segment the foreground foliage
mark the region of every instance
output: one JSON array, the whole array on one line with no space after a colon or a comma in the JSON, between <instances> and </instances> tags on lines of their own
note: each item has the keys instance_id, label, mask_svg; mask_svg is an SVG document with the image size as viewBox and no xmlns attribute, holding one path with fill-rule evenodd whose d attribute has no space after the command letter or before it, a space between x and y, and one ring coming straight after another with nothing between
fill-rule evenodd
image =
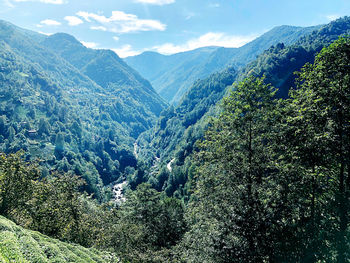
<instances>
[{"instance_id":1,"label":"foreground foliage","mask_svg":"<svg viewBox=\"0 0 350 263\"><path fill-rule=\"evenodd\" d=\"M349 218L350 176L349 171L350 143L350 71L348 66L350 57L350 38L341 38L328 47L322 50L315 60L315 64L306 64L299 74L298 84L299 88L291 93L291 98L284 101L273 100L275 91L261 79L249 78L235 87L230 97L224 100L223 111L219 119L214 120L200 146L198 157L197 183L188 212L192 225L184 240L184 250L189 262L195 262L199 258L204 262L348 262L350 258L349 235Z\"/></svg>"},{"instance_id":2,"label":"foreground foliage","mask_svg":"<svg viewBox=\"0 0 350 263\"><path fill-rule=\"evenodd\" d=\"M0 216L0 261L5 263L10 262L19 262L23 263L38 262L44 263L45 262L85 262L97 262L101 263L106 262L118 262L118 259L110 253L104 252L94 249L88 249L77 245L65 243L60 241L43 235L37 232L28 230L18 226L4 217Z\"/></svg>"},{"instance_id":3,"label":"foreground foliage","mask_svg":"<svg viewBox=\"0 0 350 263\"><path fill-rule=\"evenodd\" d=\"M108 204L101 205L87 195L80 192L84 182L79 178L70 174L62 174L56 173L42 178L38 163L28 163L24 161L21 153L0 156L0 213L20 225L66 242L73 242L88 247L94 247L114 252L124 260L134 262L146 262L151 254L156 258L163 258L170 253L171 247L177 244L186 230L184 215L184 207L181 201L159 193L146 184L139 185L135 191L127 193L125 202L120 205ZM151 258L149 262L157 262Z\"/></svg>"}]
</instances>

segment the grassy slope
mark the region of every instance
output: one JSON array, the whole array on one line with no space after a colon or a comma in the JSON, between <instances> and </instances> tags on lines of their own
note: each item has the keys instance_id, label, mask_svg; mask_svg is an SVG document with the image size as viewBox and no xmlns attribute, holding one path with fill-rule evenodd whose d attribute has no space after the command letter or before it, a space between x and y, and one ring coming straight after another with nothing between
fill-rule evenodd
<instances>
[{"instance_id":1,"label":"grassy slope","mask_svg":"<svg viewBox=\"0 0 350 263\"><path fill-rule=\"evenodd\" d=\"M31 262L81 262L118 262L108 253L99 251L95 249L88 249L78 245L63 242L56 239L50 238L37 232L25 229L17 225L11 221L1 216L0 217L0 262L14 262L18 263Z\"/></svg>"}]
</instances>

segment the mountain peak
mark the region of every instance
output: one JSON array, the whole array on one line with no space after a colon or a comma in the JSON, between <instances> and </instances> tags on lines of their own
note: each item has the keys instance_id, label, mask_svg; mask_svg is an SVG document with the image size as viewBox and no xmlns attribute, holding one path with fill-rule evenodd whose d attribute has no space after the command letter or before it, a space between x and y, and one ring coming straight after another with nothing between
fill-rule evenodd
<instances>
[{"instance_id":1,"label":"mountain peak","mask_svg":"<svg viewBox=\"0 0 350 263\"><path fill-rule=\"evenodd\" d=\"M209 46L196 49L167 56L152 52L145 52L137 56L125 58L125 61L132 67L139 71L142 76L149 80L162 97L171 103L178 103L181 98L196 80L206 78L211 74L222 70L229 66L234 66L237 68L241 68L254 59L265 50L281 42L288 45L293 43L303 36L308 34L321 26L311 27L303 27L283 25L274 28L259 37L239 48L228 48L213 46Z\"/></svg>"},{"instance_id":2,"label":"mountain peak","mask_svg":"<svg viewBox=\"0 0 350 263\"><path fill-rule=\"evenodd\" d=\"M66 33L57 33L47 37L45 41L47 43L45 44L50 44L51 47L53 47L51 45L54 44L56 48L62 49L64 47L68 45L69 46L74 46L79 48L86 47L73 36Z\"/></svg>"}]
</instances>

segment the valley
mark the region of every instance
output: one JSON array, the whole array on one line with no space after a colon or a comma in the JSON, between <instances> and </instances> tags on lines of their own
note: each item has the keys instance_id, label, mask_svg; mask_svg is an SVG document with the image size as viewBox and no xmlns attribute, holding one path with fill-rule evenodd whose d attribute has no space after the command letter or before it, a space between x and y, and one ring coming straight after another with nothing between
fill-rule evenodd
<instances>
[{"instance_id":1,"label":"valley","mask_svg":"<svg viewBox=\"0 0 350 263\"><path fill-rule=\"evenodd\" d=\"M301 37L307 35L321 26L305 27L280 26L272 29L258 38L239 48L207 47L167 56L156 53L146 52L137 56L124 58L130 66L134 68L143 76L150 81L157 92L167 101L172 104L178 104L183 96L189 89L196 80L205 78L213 73L224 70L226 68L231 66L237 69L245 67L248 63L252 61L265 50L279 43L283 43L286 45L291 45Z\"/></svg>"},{"instance_id":2,"label":"valley","mask_svg":"<svg viewBox=\"0 0 350 263\"><path fill-rule=\"evenodd\" d=\"M349 109L350 17L343 17L327 24L308 27L278 26L239 48L209 46L170 55L149 51L122 59L113 50L88 48L71 35L64 33L46 35L18 27L6 21L0 20L0 257L3 262L299 262L345 262L349 261L350 184Z\"/></svg>"}]
</instances>

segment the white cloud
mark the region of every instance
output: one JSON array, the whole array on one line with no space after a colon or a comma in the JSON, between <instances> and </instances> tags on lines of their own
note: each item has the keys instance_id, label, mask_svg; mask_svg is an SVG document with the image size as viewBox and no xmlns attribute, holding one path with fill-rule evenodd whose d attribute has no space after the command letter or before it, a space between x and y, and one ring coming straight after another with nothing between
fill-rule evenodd
<instances>
[{"instance_id":1,"label":"white cloud","mask_svg":"<svg viewBox=\"0 0 350 263\"><path fill-rule=\"evenodd\" d=\"M11 0L14 2L39 2L49 4L54 4L58 5L66 3L66 1L62 0Z\"/></svg>"},{"instance_id":2,"label":"white cloud","mask_svg":"<svg viewBox=\"0 0 350 263\"><path fill-rule=\"evenodd\" d=\"M133 50L131 45L125 45L120 48L114 49L112 49L119 57L124 58L129 56L133 56L138 55L142 53L142 51L139 51Z\"/></svg>"},{"instance_id":3,"label":"white cloud","mask_svg":"<svg viewBox=\"0 0 350 263\"><path fill-rule=\"evenodd\" d=\"M242 46L247 43L251 41L257 37L256 35L245 36L229 35L222 33L209 32L203 35L198 38L192 39L184 44L180 45L176 45L172 43L166 43L162 45L153 47L153 49L160 53L165 54L172 54L191 50L202 47L211 46L215 46L236 48Z\"/></svg>"},{"instance_id":4,"label":"white cloud","mask_svg":"<svg viewBox=\"0 0 350 263\"><path fill-rule=\"evenodd\" d=\"M50 36L54 34L52 33L48 33L40 31L38 33L48 36Z\"/></svg>"},{"instance_id":5,"label":"white cloud","mask_svg":"<svg viewBox=\"0 0 350 263\"><path fill-rule=\"evenodd\" d=\"M103 26L91 26L90 29L94 30L107 31L107 28Z\"/></svg>"},{"instance_id":6,"label":"white cloud","mask_svg":"<svg viewBox=\"0 0 350 263\"><path fill-rule=\"evenodd\" d=\"M61 25L61 23L55 20L49 19L45 19L47 20L43 20L40 22L41 23L37 25L37 27L50 26L57 26Z\"/></svg>"},{"instance_id":7,"label":"white cloud","mask_svg":"<svg viewBox=\"0 0 350 263\"><path fill-rule=\"evenodd\" d=\"M80 41L85 47L90 48L94 48L98 47L99 44L94 42L90 42Z\"/></svg>"},{"instance_id":8,"label":"white cloud","mask_svg":"<svg viewBox=\"0 0 350 263\"><path fill-rule=\"evenodd\" d=\"M69 22L67 23L71 26L76 26L82 24L83 22L80 18L73 16L67 16L63 18L67 21Z\"/></svg>"},{"instance_id":9,"label":"white cloud","mask_svg":"<svg viewBox=\"0 0 350 263\"><path fill-rule=\"evenodd\" d=\"M163 5L175 3L175 0L134 0L134 2L141 3L150 4L159 5Z\"/></svg>"},{"instance_id":10,"label":"white cloud","mask_svg":"<svg viewBox=\"0 0 350 263\"><path fill-rule=\"evenodd\" d=\"M139 19L136 15L132 14L128 14L121 11L112 11L112 15L110 17L106 17L102 15L81 11L76 14L83 18L88 22L92 22L99 23L101 26L93 26L96 28L94 29L104 27L108 31L116 33L124 33L144 31L163 31L166 29L166 25L161 23L160 21L148 19Z\"/></svg>"},{"instance_id":11,"label":"white cloud","mask_svg":"<svg viewBox=\"0 0 350 263\"><path fill-rule=\"evenodd\" d=\"M134 50L131 45L125 45L120 48L112 49L115 52L122 58L138 55L145 51L156 51L163 54L168 55L191 50L202 47L210 46L231 47L239 47L255 39L257 35L240 36L232 35L224 34L226 33L209 32L197 38L192 39L181 45L176 45L172 43L167 43L162 45L144 49L140 50Z\"/></svg>"},{"instance_id":12,"label":"white cloud","mask_svg":"<svg viewBox=\"0 0 350 263\"><path fill-rule=\"evenodd\" d=\"M332 14L324 16L328 19L326 20L332 21L337 19L341 17L341 15L337 14Z\"/></svg>"},{"instance_id":13,"label":"white cloud","mask_svg":"<svg viewBox=\"0 0 350 263\"><path fill-rule=\"evenodd\" d=\"M118 36L114 36L113 38L115 41L119 41L119 37Z\"/></svg>"}]
</instances>

